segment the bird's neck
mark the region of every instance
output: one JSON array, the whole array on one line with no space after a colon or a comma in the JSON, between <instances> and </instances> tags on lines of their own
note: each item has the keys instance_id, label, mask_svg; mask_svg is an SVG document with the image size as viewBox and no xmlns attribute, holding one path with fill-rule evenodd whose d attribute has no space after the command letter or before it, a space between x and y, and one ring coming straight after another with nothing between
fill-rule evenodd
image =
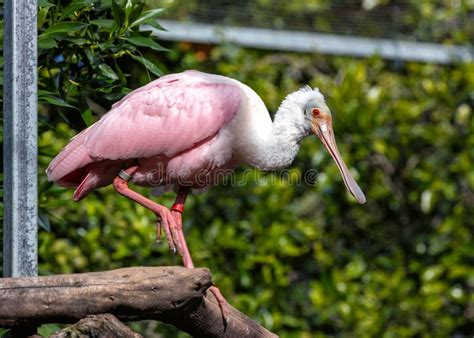
<instances>
[{"instance_id":1,"label":"bird's neck","mask_svg":"<svg viewBox=\"0 0 474 338\"><path fill-rule=\"evenodd\" d=\"M289 100L285 100L281 105L276 114L273 123L268 127L264 142L261 142L259 147L254 165L260 169L265 170L273 170L283 168L289 166L293 161L299 150L301 140L310 133L305 127L302 112L297 111L301 109L297 104Z\"/></svg>"}]
</instances>

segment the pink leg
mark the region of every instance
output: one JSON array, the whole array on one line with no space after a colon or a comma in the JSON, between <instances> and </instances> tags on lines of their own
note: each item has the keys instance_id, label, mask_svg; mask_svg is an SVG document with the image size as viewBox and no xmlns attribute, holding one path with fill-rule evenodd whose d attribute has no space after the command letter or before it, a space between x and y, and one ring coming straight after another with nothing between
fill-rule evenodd
<instances>
[{"instance_id":1,"label":"pink leg","mask_svg":"<svg viewBox=\"0 0 474 338\"><path fill-rule=\"evenodd\" d=\"M185 267L194 268L194 265L186 243L182 227L182 213L184 210L184 204L189 191L189 187L180 187L178 191L177 197L175 202L171 209L172 214L175 218L176 224L178 227L177 239L178 237L180 242L180 247L184 249L182 255ZM213 285L209 289L213 294L217 300L225 321L227 324L229 311L228 304L221 292L217 287Z\"/></svg>"},{"instance_id":2,"label":"pink leg","mask_svg":"<svg viewBox=\"0 0 474 338\"><path fill-rule=\"evenodd\" d=\"M176 198L175 202L171 208L171 212L174 218L176 226L174 233L179 242L179 245L182 250L180 253L183 259L184 266L188 268L195 268L184 236L182 218L182 213L184 210L184 204L188 194L190 188L184 187L180 187Z\"/></svg>"},{"instance_id":3,"label":"pink leg","mask_svg":"<svg viewBox=\"0 0 474 338\"><path fill-rule=\"evenodd\" d=\"M128 186L128 181L138 169L138 166L133 166L126 170L114 179L113 186L118 193L136 202L155 213L160 219L157 225L157 239L161 239L161 228L163 227L165 231L170 249L176 252L176 248L183 258L184 266L188 268L195 268L184 236L182 225L182 213L184 210L184 204L189 191L188 187L180 187L177 196L176 200L171 210L147 198L132 190ZM229 311L228 304L219 289L212 285L209 289L213 294L218 302L225 321L227 324Z\"/></svg>"},{"instance_id":4,"label":"pink leg","mask_svg":"<svg viewBox=\"0 0 474 338\"><path fill-rule=\"evenodd\" d=\"M177 228L174 217L169 209L147 198L132 190L128 186L128 180L131 178L138 168L138 166L133 166L124 171L114 179L113 186L118 193L134 201L155 213L156 216L160 218L157 225L157 238L161 239L161 228L163 227L165 231L170 249L176 252L177 248L180 250L179 243L179 239L175 233L171 230Z\"/></svg>"}]
</instances>

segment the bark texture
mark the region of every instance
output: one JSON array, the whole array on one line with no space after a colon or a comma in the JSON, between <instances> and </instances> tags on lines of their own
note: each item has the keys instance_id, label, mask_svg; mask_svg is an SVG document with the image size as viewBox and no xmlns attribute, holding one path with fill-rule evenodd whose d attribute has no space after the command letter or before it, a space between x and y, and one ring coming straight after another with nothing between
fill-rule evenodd
<instances>
[{"instance_id":1,"label":"bark texture","mask_svg":"<svg viewBox=\"0 0 474 338\"><path fill-rule=\"evenodd\" d=\"M110 337L133 338L142 338L140 334L134 332L127 326L121 322L114 316L110 314L105 314L101 315L92 315L80 320L78 323L61 330L50 336L50 338L66 338L89 337Z\"/></svg>"},{"instance_id":2,"label":"bark texture","mask_svg":"<svg viewBox=\"0 0 474 338\"><path fill-rule=\"evenodd\" d=\"M109 313L123 321L132 321L149 319L162 321L175 326L195 336L216 337L272 337L276 336L231 306L228 324L224 323L218 303L208 289L212 284L209 270L200 268L190 269L179 267L133 267L101 272L40 277L8 278L0 279L0 327L20 327L26 325L38 325L46 323L73 323L88 316Z\"/></svg>"}]
</instances>

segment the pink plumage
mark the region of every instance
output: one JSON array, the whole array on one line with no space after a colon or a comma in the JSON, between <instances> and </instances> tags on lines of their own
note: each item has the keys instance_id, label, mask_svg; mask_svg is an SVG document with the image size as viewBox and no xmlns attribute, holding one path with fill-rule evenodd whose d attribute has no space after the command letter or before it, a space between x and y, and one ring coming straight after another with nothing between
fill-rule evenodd
<instances>
[{"instance_id":1,"label":"pink plumage","mask_svg":"<svg viewBox=\"0 0 474 338\"><path fill-rule=\"evenodd\" d=\"M156 160L166 163L175 158L199 148L201 152L192 155L199 159L206 150L205 144L214 142L219 130L231 120L239 108L241 97L241 89L235 84L220 77L193 71L165 76L146 85L132 92L111 107L113 108L97 122L76 136L51 163L47 170L48 179L66 187L78 187L74 196L77 201L93 189L110 184L113 179L126 164L136 160L147 163Z\"/></svg>"}]
</instances>

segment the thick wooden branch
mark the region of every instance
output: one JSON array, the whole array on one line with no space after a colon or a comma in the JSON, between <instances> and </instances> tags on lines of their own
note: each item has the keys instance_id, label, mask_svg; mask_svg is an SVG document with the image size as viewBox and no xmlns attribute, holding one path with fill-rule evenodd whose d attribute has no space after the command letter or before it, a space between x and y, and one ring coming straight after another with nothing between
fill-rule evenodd
<instances>
[{"instance_id":1,"label":"thick wooden branch","mask_svg":"<svg viewBox=\"0 0 474 338\"><path fill-rule=\"evenodd\" d=\"M150 319L162 321L173 325L195 336L218 337L274 337L276 336L234 308L230 306L229 323L225 325L218 305L212 294L207 291L211 284L211 273L206 269L188 269L181 267L137 267L101 272L40 277L10 278L0 279L0 326L10 327L48 323L70 323L75 322L89 315L109 313L124 321L130 321Z\"/></svg>"},{"instance_id":2,"label":"thick wooden branch","mask_svg":"<svg viewBox=\"0 0 474 338\"><path fill-rule=\"evenodd\" d=\"M132 331L131 329L121 322L114 316L110 314L105 314L101 315L92 315L80 320L78 323L61 330L53 334L50 338L61 338L84 337L110 337L133 338L141 338L141 335Z\"/></svg>"}]
</instances>

